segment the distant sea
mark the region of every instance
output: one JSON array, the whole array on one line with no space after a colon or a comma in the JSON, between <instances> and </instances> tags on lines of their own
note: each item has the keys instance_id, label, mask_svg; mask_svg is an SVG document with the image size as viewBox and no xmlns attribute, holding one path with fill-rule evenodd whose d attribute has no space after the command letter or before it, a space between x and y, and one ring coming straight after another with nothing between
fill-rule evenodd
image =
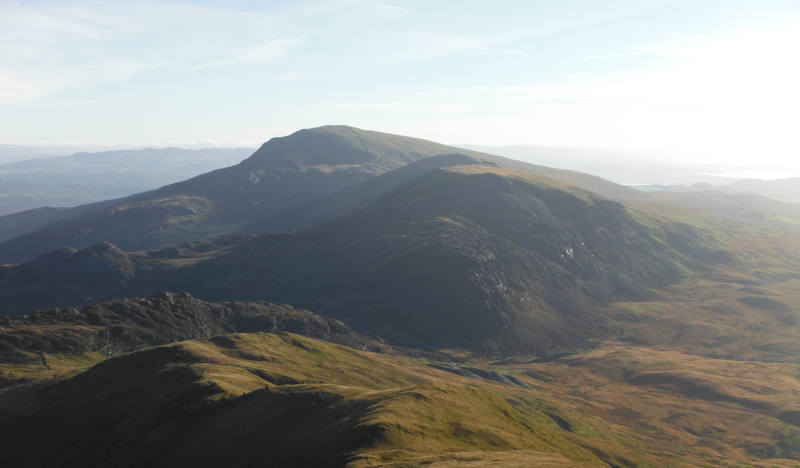
<instances>
[{"instance_id":1,"label":"distant sea","mask_svg":"<svg viewBox=\"0 0 800 468\"><path fill-rule=\"evenodd\" d=\"M800 177L800 169L786 169L782 170L758 170L746 171L724 172L708 174L707 175L722 177L738 178L745 179L753 179L772 180L789 178Z\"/></svg>"}]
</instances>

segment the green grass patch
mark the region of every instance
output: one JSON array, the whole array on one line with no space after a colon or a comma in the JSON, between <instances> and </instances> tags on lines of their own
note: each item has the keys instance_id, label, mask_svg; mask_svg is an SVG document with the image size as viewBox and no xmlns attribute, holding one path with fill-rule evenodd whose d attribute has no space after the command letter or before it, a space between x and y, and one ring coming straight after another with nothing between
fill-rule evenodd
<instances>
[{"instance_id":1,"label":"green grass patch","mask_svg":"<svg viewBox=\"0 0 800 468\"><path fill-rule=\"evenodd\" d=\"M663 315L674 310L673 306L663 303L631 303L629 304L622 304L616 305L616 311L613 315L615 320L636 323L648 321Z\"/></svg>"},{"instance_id":2,"label":"green grass patch","mask_svg":"<svg viewBox=\"0 0 800 468\"><path fill-rule=\"evenodd\" d=\"M781 214L769 213L765 213L764 216L771 220L777 221L788 224L796 225L800 225L800 219Z\"/></svg>"}]
</instances>

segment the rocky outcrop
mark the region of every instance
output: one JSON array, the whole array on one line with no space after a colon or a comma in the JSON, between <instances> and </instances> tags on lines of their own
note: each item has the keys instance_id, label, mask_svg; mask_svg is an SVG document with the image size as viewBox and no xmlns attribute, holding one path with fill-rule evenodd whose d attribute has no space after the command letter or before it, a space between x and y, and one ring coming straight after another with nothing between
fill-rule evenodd
<instances>
[{"instance_id":1,"label":"rocky outcrop","mask_svg":"<svg viewBox=\"0 0 800 468\"><path fill-rule=\"evenodd\" d=\"M30 353L69 353L78 354L97 351L109 354L124 352L144 347L231 333L288 332L307 336L363 350L378 350L378 343L354 332L340 321L286 305L244 302L210 303L198 300L186 293L174 294L165 292L154 296L132 299L124 299L89 305L80 308L48 309L24 315L0 318L0 362L25 362L33 358Z\"/></svg>"},{"instance_id":2,"label":"rocky outcrop","mask_svg":"<svg viewBox=\"0 0 800 468\"><path fill-rule=\"evenodd\" d=\"M447 372L469 378L480 380L487 380L507 385L516 386L530 390L534 390L530 385L515 376L498 372L493 370L464 366L459 366L447 363L433 362L429 362L428 366Z\"/></svg>"}]
</instances>

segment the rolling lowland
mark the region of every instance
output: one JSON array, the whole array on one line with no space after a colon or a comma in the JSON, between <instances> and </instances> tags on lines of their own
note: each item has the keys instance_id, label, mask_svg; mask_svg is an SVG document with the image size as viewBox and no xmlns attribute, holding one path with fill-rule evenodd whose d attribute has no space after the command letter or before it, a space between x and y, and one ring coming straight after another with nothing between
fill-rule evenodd
<instances>
[{"instance_id":1,"label":"rolling lowland","mask_svg":"<svg viewBox=\"0 0 800 468\"><path fill-rule=\"evenodd\" d=\"M23 213L29 228L0 244L0 360L0 446L8 466L109 466L586 467L800 467L800 207L756 196L715 192L644 193L578 172L558 170L414 139L345 127L322 127L271 140L242 163L140 195L60 211L56 221L44 210Z\"/></svg>"}]
</instances>

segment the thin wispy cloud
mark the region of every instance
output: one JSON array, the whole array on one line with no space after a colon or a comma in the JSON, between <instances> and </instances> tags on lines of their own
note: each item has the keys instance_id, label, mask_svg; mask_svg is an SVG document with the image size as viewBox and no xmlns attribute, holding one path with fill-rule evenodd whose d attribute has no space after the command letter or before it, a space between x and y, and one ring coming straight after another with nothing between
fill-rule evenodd
<instances>
[{"instance_id":1,"label":"thin wispy cloud","mask_svg":"<svg viewBox=\"0 0 800 468\"><path fill-rule=\"evenodd\" d=\"M393 29L389 31L376 30L372 39L348 45L350 50L359 49L364 52L357 57L348 57L340 51L331 56L293 55L292 51L302 44L316 44L317 49L337 23L346 28L347 23L372 25L405 17L411 12L408 7L366 0L342 0L319 2L267 13L235 10L180 3L115 2L47 4L36 6L17 4L0 12L0 44L14 44L6 47L0 46L0 64L6 71L4 81L13 84L13 99L7 96L1 103L22 102L62 90L82 88L109 81L123 82L137 74L156 69L165 76L243 65L277 63L289 57L307 63L317 77L339 77L367 73L380 68L401 66L466 53L506 55L529 59L533 56L517 48L504 46L507 42L545 35L575 27L581 20L543 26L529 30L488 35L459 35ZM274 72L269 75L287 77L287 73L305 73L299 70ZM305 25L309 21L318 22L323 28L310 30ZM312 66L316 62L334 64L328 68ZM362 62L355 68L344 62ZM264 36L261 42L251 41L256 36ZM249 38L246 45L239 38ZM346 66L336 65L341 60Z\"/></svg>"},{"instance_id":2,"label":"thin wispy cloud","mask_svg":"<svg viewBox=\"0 0 800 468\"><path fill-rule=\"evenodd\" d=\"M0 105L11 104L22 102L39 97L52 90L56 89L60 86L60 82L56 80L47 81L18 75L14 70L0 68Z\"/></svg>"},{"instance_id":3,"label":"thin wispy cloud","mask_svg":"<svg viewBox=\"0 0 800 468\"><path fill-rule=\"evenodd\" d=\"M80 88L108 80L124 79L148 67L146 62L99 50L75 54L73 50L102 42L108 38L110 29L118 28L120 23L104 15L71 8L56 7L50 12L38 11L27 5L6 3L0 10L0 104L14 104L38 98L61 89L75 87Z\"/></svg>"},{"instance_id":4,"label":"thin wispy cloud","mask_svg":"<svg viewBox=\"0 0 800 468\"><path fill-rule=\"evenodd\" d=\"M139 73L160 68L167 70L187 61L195 61L183 67L184 71L269 60L285 56L287 49L302 40L291 37L266 38L247 47L222 37L235 28L244 33L256 32L252 37L265 36L259 31L270 22L270 16L251 12L223 10L187 4L131 2L99 2L93 3L36 5L5 3L0 10L0 66L5 90L0 91L0 104L17 103L38 98L60 90L80 89L107 82L124 81Z\"/></svg>"},{"instance_id":5,"label":"thin wispy cloud","mask_svg":"<svg viewBox=\"0 0 800 468\"><path fill-rule=\"evenodd\" d=\"M624 57L662 53L668 52L674 50L675 46L663 44L655 47L638 47L634 50L623 51L619 52L606 53L583 55L575 57L560 58L554 60L571 61L576 61L599 60Z\"/></svg>"},{"instance_id":6,"label":"thin wispy cloud","mask_svg":"<svg viewBox=\"0 0 800 468\"><path fill-rule=\"evenodd\" d=\"M388 111L411 112L425 112L444 113L463 112L471 109L469 106L449 104L425 104L403 103L370 103L366 104L353 104L332 106L324 107L325 110L362 111Z\"/></svg>"},{"instance_id":7,"label":"thin wispy cloud","mask_svg":"<svg viewBox=\"0 0 800 468\"><path fill-rule=\"evenodd\" d=\"M409 13L409 9L383 2L371 0L330 0L328 1L322 1L300 6L295 6L277 13L280 16L314 16L322 14L327 14L344 11L361 19L378 19L393 18L403 16Z\"/></svg>"},{"instance_id":8,"label":"thin wispy cloud","mask_svg":"<svg viewBox=\"0 0 800 468\"><path fill-rule=\"evenodd\" d=\"M783 4L773 12L753 6L710 0L716 7L696 7L693 2L593 2L506 2L502 8L490 4L407 0L339 0L299 2L161 2L65 0L61 2L0 2L0 140L13 141L85 139L122 140L260 140L293 129L333 123L345 123L441 140L493 144L529 144L632 147L725 146L732 152L754 151L760 138L773 153L780 146L800 149L788 136L800 122L788 109L799 107L797 57L800 10ZM727 21L718 22L715 8L725 8Z\"/></svg>"},{"instance_id":9,"label":"thin wispy cloud","mask_svg":"<svg viewBox=\"0 0 800 468\"><path fill-rule=\"evenodd\" d=\"M303 39L291 37L284 37L264 43L250 46L236 50L231 50L224 54L227 58L212 61L193 66L175 73L183 73L212 68L241 64L263 62L288 56L290 47L306 42Z\"/></svg>"}]
</instances>

